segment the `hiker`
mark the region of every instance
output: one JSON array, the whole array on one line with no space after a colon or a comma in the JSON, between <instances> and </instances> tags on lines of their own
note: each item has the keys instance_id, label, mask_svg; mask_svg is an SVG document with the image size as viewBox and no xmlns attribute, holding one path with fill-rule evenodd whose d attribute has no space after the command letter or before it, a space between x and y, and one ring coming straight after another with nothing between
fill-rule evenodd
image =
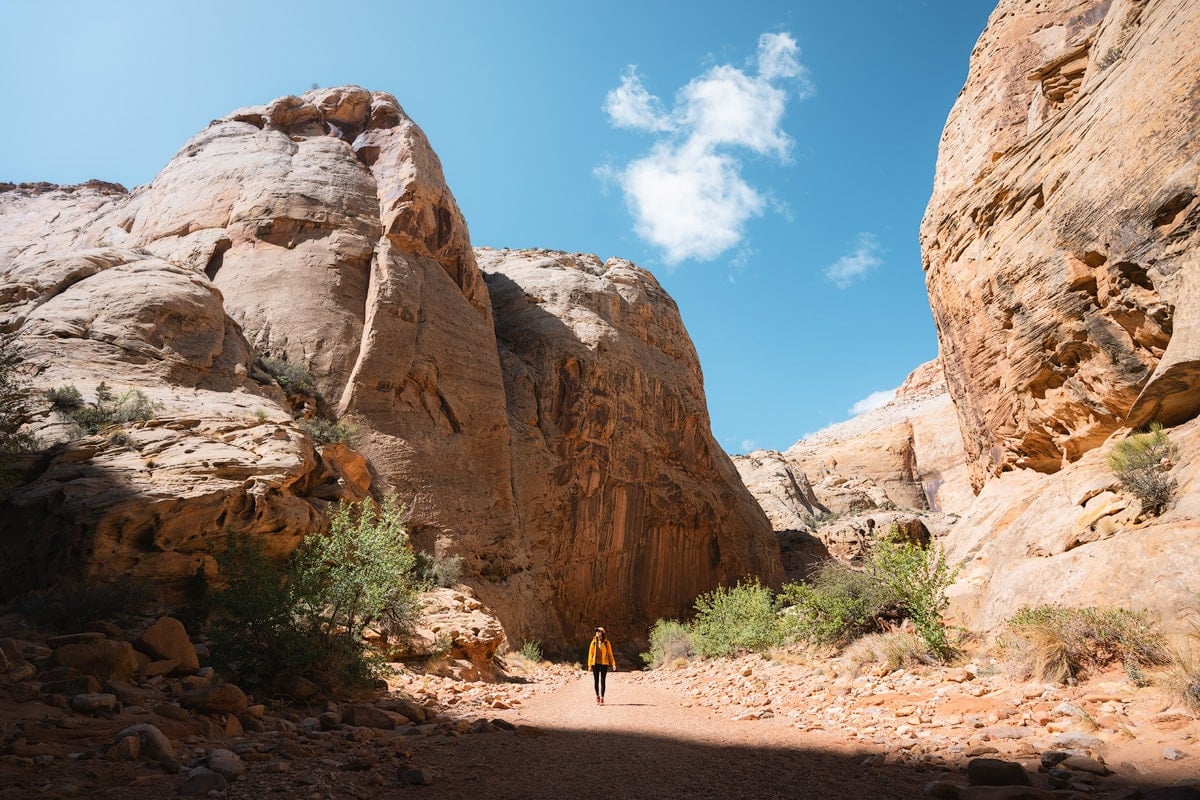
<instances>
[{"instance_id":1,"label":"hiker","mask_svg":"<svg viewBox=\"0 0 1200 800\"><path fill-rule=\"evenodd\" d=\"M604 627L596 627L593 639L589 644L588 665L593 674L597 705L604 705L604 700L606 677L609 671L616 668L611 642L607 638Z\"/></svg>"}]
</instances>

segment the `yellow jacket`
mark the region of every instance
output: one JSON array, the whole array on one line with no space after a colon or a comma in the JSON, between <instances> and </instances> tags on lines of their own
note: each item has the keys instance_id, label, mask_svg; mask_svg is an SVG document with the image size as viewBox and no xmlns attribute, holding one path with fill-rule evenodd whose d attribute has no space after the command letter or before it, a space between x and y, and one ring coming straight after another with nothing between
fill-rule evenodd
<instances>
[{"instance_id":1,"label":"yellow jacket","mask_svg":"<svg viewBox=\"0 0 1200 800\"><path fill-rule=\"evenodd\" d=\"M607 638L600 642L598 647L597 640L593 637L589 646L588 663L589 669L596 665L606 665L615 668L615 661L611 643Z\"/></svg>"}]
</instances>

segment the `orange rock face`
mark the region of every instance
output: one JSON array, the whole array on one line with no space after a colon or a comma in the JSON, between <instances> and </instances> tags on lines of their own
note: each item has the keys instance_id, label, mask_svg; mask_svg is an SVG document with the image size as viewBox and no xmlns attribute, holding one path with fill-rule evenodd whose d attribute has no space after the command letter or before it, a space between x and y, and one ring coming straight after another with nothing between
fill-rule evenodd
<instances>
[{"instance_id":1,"label":"orange rock face","mask_svg":"<svg viewBox=\"0 0 1200 800\"><path fill-rule=\"evenodd\" d=\"M1190 0L1053 0L1034 4L1002 0L972 55L969 77L943 133L933 194L921 230L927 282L949 386L959 414L975 489L993 475L1020 466L1051 474L1101 444L1114 430L1158 419L1172 426L1200 413L1200 355L1197 242L1200 233L1200 183L1193 140L1200 123L1200 50L1194 47L1200 6Z\"/></svg>"},{"instance_id":2,"label":"orange rock face","mask_svg":"<svg viewBox=\"0 0 1200 800\"><path fill-rule=\"evenodd\" d=\"M480 250L477 254L491 293L508 398L512 438L514 490L520 515L522 560L498 562L513 608L524 608L534 635L550 634L558 624L576 638L587 633L580 623L640 636L656 618L678 615L701 592L750 574L776 584L783 578L779 550L766 517L742 483L730 459L711 436L699 362L674 303L649 273L624 260L546 251ZM561 622L537 612L539 607L554 608Z\"/></svg>"}]
</instances>

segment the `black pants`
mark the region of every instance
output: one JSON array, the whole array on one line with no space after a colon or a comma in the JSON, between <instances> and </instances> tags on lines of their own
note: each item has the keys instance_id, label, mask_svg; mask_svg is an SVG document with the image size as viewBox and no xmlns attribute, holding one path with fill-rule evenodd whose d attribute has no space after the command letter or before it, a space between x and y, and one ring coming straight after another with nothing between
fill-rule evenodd
<instances>
[{"instance_id":1,"label":"black pants","mask_svg":"<svg viewBox=\"0 0 1200 800\"><path fill-rule=\"evenodd\" d=\"M594 678L595 690L596 695L603 698L605 693L606 677L610 669L608 665L595 664L592 668Z\"/></svg>"}]
</instances>

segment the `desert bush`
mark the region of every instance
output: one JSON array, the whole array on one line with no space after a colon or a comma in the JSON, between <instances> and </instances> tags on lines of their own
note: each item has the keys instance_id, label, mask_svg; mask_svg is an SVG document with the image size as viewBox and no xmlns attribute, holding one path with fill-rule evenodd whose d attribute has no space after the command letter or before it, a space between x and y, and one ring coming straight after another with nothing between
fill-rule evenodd
<instances>
[{"instance_id":1,"label":"desert bush","mask_svg":"<svg viewBox=\"0 0 1200 800\"><path fill-rule=\"evenodd\" d=\"M950 603L945 591L957 576L958 568L949 563L943 550L936 545L929 548L901 539L894 528L890 533L878 539L873 545L867 569L880 583L886 596L896 605L911 622L932 653L941 658L950 657L952 650L942 615Z\"/></svg>"},{"instance_id":2,"label":"desert bush","mask_svg":"<svg viewBox=\"0 0 1200 800\"><path fill-rule=\"evenodd\" d=\"M298 420L297 426L306 433L315 441L322 444L332 444L337 443L352 446L358 432L357 426L347 420L330 420L319 417Z\"/></svg>"},{"instance_id":3,"label":"desert bush","mask_svg":"<svg viewBox=\"0 0 1200 800\"><path fill-rule=\"evenodd\" d=\"M1163 686L1174 700L1186 708L1193 717L1200 717L1200 637L1192 637L1197 640L1186 644L1183 649L1176 650L1171 655L1162 679Z\"/></svg>"},{"instance_id":4,"label":"desert bush","mask_svg":"<svg viewBox=\"0 0 1200 800\"><path fill-rule=\"evenodd\" d=\"M895 630L884 633L868 634L853 641L843 652L843 657L854 672L861 671L862 667L868 664L881 664L890 670L922 664L931 664L940 659L931 652L925 640L911 631L903 630Z\"/></svg>"},{"instance_id":5,"label":"desert bush","mask_svg":"<svg viewBox=\"0 0 1200 800\"><path fill-rule=\"evenodd\" d=\"M308 397L314 397L316 393L315 378L306 366L283 359L267 356L258 360L259 366L289 395L300 395Z\"/></svg>"},{"instance_id":6,"label":"desert bush","mask_svg":"<svg viewBox=\"0 0 1200 800\"><path fill-rule=\"evenodd\" d=\"M369 499L356 504L341 504L331 513L329 533L308 535L283 565L277 565L265 556L258 540L230 533L225 551L216 556L225 587L213 592L209 604L215 658L237 672L240 680L249 685L269 685L277 676L300 674L328 687L360 685L377 676L382 664L367 651L362 636L365 626L376 623L391 633L406 633L417 616L420 583L399 508L390 499L377 509Z\"/></svg>"},{"instance_id":7,"label":"desert bush","mask_svg":"<svg viewBox=\"0 0 1200 800\"><path fill-rule=\"evenodd\" d=\"M783 620L788 637L823 645L843 646L858 637L879 630L878 619L890 600L880 582L870 574L856 570L839 561L831 560L819 566L806 582L784 584L779 601L785 608Z\"/></svg>"},{"instance_id":8,"label":"desert bush","mask_svg":"<svg viewBox=\"0 0 1200 800\"><path fill-rule=\"evenodd\" d=\"M1019 674L1048 682L1068 682L1113 663L1124 663L1128 673L1130 663L1140 666L1166 664L1170 658L1164 640L1144 614L1120 608L1102 610L1092 607L1073 608L1044 605L1020 609L1009 621L999 644L1005 657Z\"/></svg>"},{"instance_id":9,"label":"desert bush","mask_svg":"<svg viewBox=\"0 0 1200 800\"><path fill-rule=\"evenodd\" d=\"M56 411L68 411L79 408L84 404L83 398L78 388L71 384L67 384L58 387L46 390L44 394L46 398L51 404L52 409Z\"/></svg>"},{"instance_id":10,"label":"desert bush","mask_svg":"<svg viewBox=\"0 0 1200 800\"><path fill-rule=\"evenodd\" d=\"M654 625L649 635L649 651L641 654L642 661L652 668L657 668L665 664L669 664L681 659L689 659L697 653L688 625L678 621L659 619Z\"/></svg>"},{"instance_id":11,"label":"desert bush","mask_svg":"<svg viewBox=\"0 0 1200 800\"><path fill-rule=\"evenodd\" d=\"M12 477L13 471L11 463L12 456L33 451L36 446L33 438L22 430L32 417L32 398L24 363L24 354L12 335L5 334L0 337L0 482Z\"/></svg>"},{"instance_id":12,"label":"desert bush","mask_svg":"<svg viewBox=\"0 0 1200 800\"><path fill-rule=\"evenodd\" d=\"M522 657L531 662L538 663L542 662L543 654L540 642L534 641L525 641L522 645L519 651Z\"/></svg>"},{"instance_id":13,"label":"desert bush","mask_svg":"<svg viewBox=\"0 0 1200 800\"><path fill-rule=\"evenodd\" d=\"M1147 432L1132 435L1114 445L1108 459L1109 466L1124 488L1140 500L1147 513L1156 515L1161 512L1173 495L1177 483L1169 474L1172 461L1177 456L1177 449L1159 423L1153 423Z\"/></svg>"},{"instance_id":14,"label":"desert bush","mask_svg":"<svg viewBox=\"0 0 1200 800\"><path fill-rule=\"evenodd\" d=\"M697 654L706 658L733 655L740 651L762 651L781 643L783 631L778 618L775 599L770 589L755 582L740 582L734 588L720 587L697 598L694 605L696 615L689 628Z\"/></svg>"},{"instance_id":15,"label":"desert bush","mask_svg":"<svg viewBox=\"0 0 1200 800\"><path fill-rule=\"evenodd\" d=\"M82 434L94 434L111 425L121 425L137 421L144 421L153 418L155 406L140 390L132 389L118 396L103 380L96 388L96 401L92 404L81 404L75 407L55 408L76 424ZM78 391L74 386L68 385L55 390L69 397L71 390Z\"/></svg>"},{"instance_id":16,"label":"desert bush","mask_svg":"<svg viewBox=\"0 0 1200 800\"><path fill-rule=\"evenodd\" d=\"M416 569L419 576L426 585L434 587L450 588L457 584L461 576L463 557L455 555L443 555L422 553L418 552L416 556Z\"/></svg>"}]
</instances>

